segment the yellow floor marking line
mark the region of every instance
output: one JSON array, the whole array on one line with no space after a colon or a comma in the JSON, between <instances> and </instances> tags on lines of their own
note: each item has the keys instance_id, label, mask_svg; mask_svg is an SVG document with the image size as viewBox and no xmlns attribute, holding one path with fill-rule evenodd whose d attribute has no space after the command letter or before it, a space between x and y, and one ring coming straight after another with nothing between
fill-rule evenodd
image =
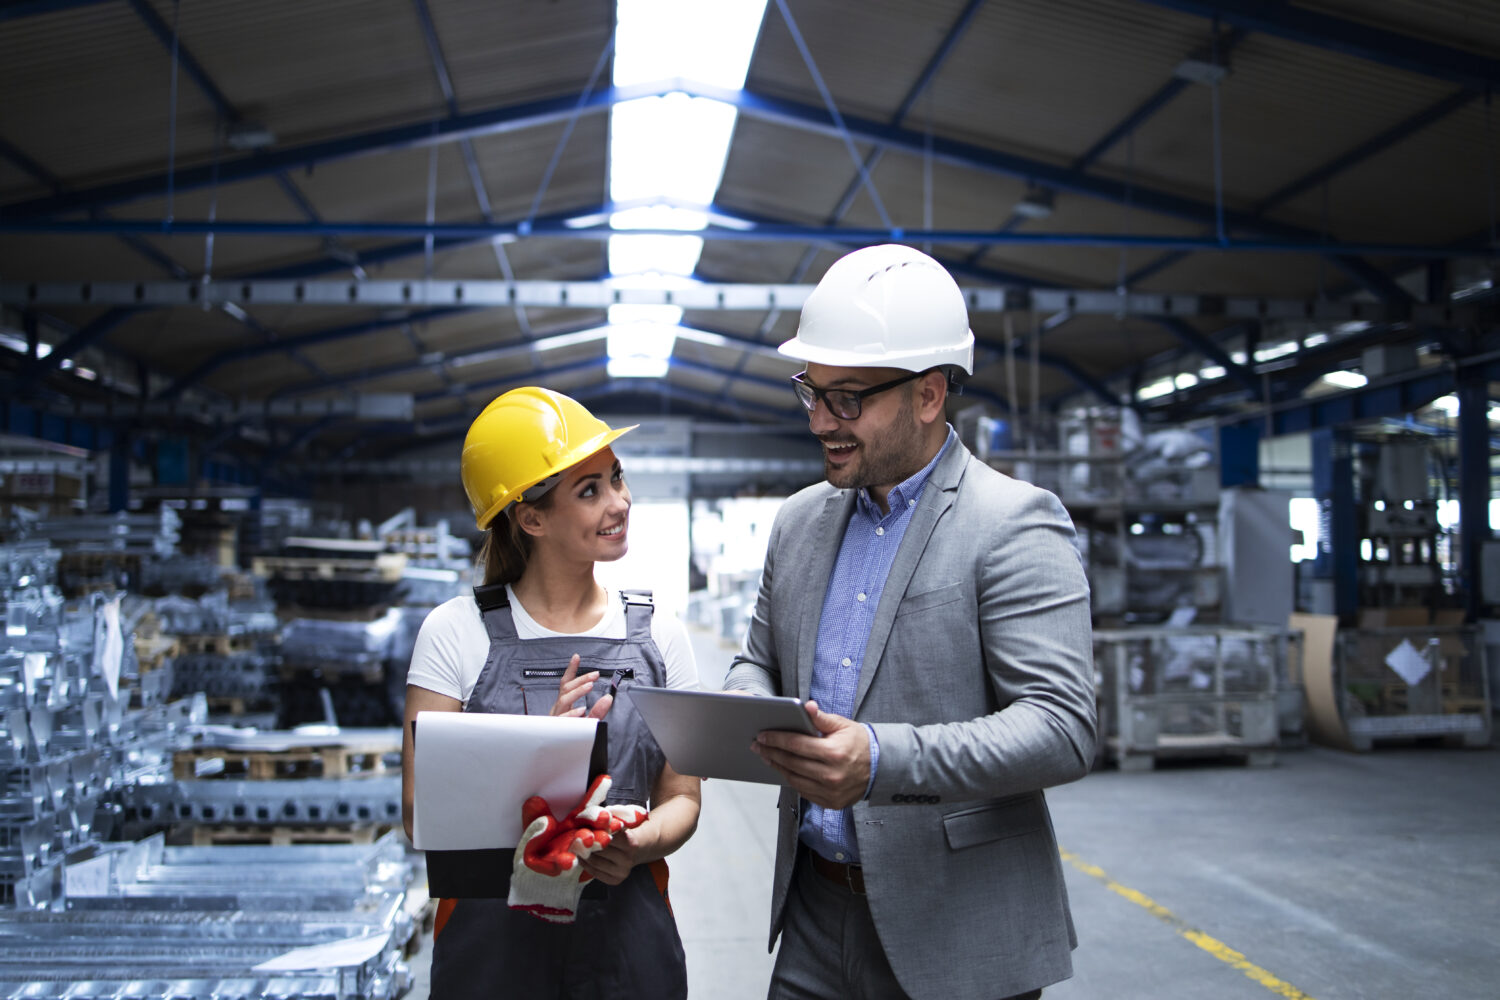
<instances>
[{"instance_id":1,"label":"yellow floor marking line","mask_svg":"<svg viewBox=\"0 0 1500 1000\"><path fill-rule=\"evenodd\" d=\"M1209 935L1193 927L1144 894L1114 881L1099 867L1088 863L1066 850L1060 850L1061 858L1080 872L1100 881L1110 890L1141 907L1170 926L1180 935L1198 947L1234 968L1273 993L1289 1000L1315 1000L1311 996L1248 960L1245 956Z\"/></svg>"}]
</instances>

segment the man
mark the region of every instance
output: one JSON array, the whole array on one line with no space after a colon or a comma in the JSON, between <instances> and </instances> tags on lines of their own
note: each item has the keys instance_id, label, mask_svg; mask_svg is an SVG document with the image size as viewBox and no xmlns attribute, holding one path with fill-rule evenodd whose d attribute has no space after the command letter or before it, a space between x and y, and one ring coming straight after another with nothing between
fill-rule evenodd
<instances>
[{"instance_id":1,"label":"man","mask_svg":"<svg viewBox=\"0 0 1500 1000\"><path fill-rule=\"evenodd\" d=\"M836 261L807 300L796 336L779 349L807 366L792 382L824 451L826 481L789 498L774 523L753 618L724 688L803 697L822 738L782 732L760 733L754 749L784 777L770 940L782 936L770 998L999 998L1039 996L1041 987L1069 977L1075 937L1043 788L1083 777L1093 757L1096 727L1088 593L1069 518L1053 495L1006 477L974 459L944 420L950 372L972 372L973 338L962 293L939 263L916 250L895 245L866 248Z\"/></svg>"}]
</instances>

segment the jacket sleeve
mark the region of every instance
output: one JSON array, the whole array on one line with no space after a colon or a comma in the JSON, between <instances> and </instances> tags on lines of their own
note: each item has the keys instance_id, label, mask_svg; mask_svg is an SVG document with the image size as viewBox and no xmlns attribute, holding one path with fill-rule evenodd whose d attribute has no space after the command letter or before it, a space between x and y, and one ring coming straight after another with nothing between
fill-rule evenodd
<instances>
[{"instance_id":1,"label":"jacket sleeve","mask_svg":"<svg viewBox=\"0 0 1500 1000\"><path fill-rule=\"evenodd\" d=\"M880 765L868 800L875 805L905 800L914 793L955 801L995 798L1032 791L1075 780L1086 774L1093 760L1097 726L1089 596L1069 517L1052 494L1027 486L1018 503L1000 503L979 535L975 566L982 666L999 710L976 718L923 726L876 722L873 727L881 745Z\"/></svg>"},{"instance_id":2,"label":"jacket sleeve","mask_svg":"<svg viewBox=\"0 0 1500 1000\"><path fill-rule=\"evenodd\" d=\"M766 695L782 694L781 668L777 657L773 607L774 562L781 534L785 510L784 506L774 521L768 544L754 609L739 652L734 658L723 682L723 690L739 690Z\"/></svg>"}]
</instances>

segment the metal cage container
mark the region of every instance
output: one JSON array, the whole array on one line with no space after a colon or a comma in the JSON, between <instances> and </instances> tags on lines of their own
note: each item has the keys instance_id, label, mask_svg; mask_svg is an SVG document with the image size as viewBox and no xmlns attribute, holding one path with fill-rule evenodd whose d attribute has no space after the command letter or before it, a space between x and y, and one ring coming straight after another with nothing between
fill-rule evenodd
<instances>
[{"instance_id":1,"label":"metal cage container","mask_svg":"<svg viewBox=\"0 0 1500 1000\"><path fill-rule=\"evenodd\" d=\"M1352 745L1359 750L1369 750L1375 740L1444 737L1459 739L1466 746L1487 746L1491 738L1491 698L1485 661L1485 648L1480 631L1473 626L1425 626L1340 630L1335 649L1336 688L1341 712Z\"/></svg>"},{"instance_id":2,"label":"metal cage container","mask_svg":"<svg viewBox=\"0 0 1500 1000\"><path fill-rule=\"evenodd\" d=\"M1094 631L1095 664L1100 678L1101 728L1109 751L1123 769L1149 769L1159 757L1242 756L1255 765L1272 763L1279 738L1278 689L1300 674L1300 644L1294 634L1284 630L1244 627L1150 627Z\"/></svg>"}]
</instances>

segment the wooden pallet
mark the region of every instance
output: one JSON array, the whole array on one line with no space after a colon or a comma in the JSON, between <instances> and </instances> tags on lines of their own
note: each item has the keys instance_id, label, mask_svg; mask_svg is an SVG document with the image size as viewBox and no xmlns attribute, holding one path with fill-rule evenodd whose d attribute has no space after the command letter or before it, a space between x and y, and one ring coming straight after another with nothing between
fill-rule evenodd
<instances>
[{"instance_id":1,"label":"wooden pallet","mask_svg":"<svg viewBox=\"0 0 1500 1000\"><path fill-rule=\"evenodd\" d=\"M194 826L192 833L194 846L264 845L283 846L302 844L371 844L394 828L393 824L366 824L355 826L323 825L310 825L304 826L235 824L218 826Z\"/></svg>"},{"instance_id":2,"label":"wooden pallet","mask_svg":"<svg viewBox=\"0 0 1500 1000\"><path fill-rule=\"evenodd\" d=\"M144 673L159 669L164 665L167 660L179 654L180 646L174 637L157 635L145 637L138 634L134 640L134 646L140 671Z\"/></svg>"},{"instance_id":3,"label":"wooden pallet","mask_svg":"<svg viewBox=\"0 0 1500 1000\"><path fill-rule=\"evenodd\" d=\"M198 747L175 751L173 762L173 775L178 780L291 780L313 778L350 778L387 773L397 767L387 768L383 757L400 751L399 745L381 745L309 747L275 751L259 750L237 750L215 747Z\"/></svg>"},{"instance_id":4,"label":"wooden pallet","mask_svg":"<svg viewBox=\"0 0 1500 1000\"><path fill-rule=\"evenodd\" d=\"M223 633L183 633L175 636L181 655L204 654L230 655L234 653L253 651L256 647L258 636L248 633L227 634Z\"/></svg>"}]
</instances>

